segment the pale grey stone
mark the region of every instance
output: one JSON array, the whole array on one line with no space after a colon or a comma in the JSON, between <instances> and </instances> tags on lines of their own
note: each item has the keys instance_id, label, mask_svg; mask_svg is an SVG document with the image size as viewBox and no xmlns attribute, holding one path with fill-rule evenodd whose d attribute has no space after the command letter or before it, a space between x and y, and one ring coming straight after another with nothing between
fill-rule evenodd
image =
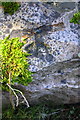
<instances>
[{"instance_id":1,"label":"pale grey stone","mask_svg":"<svg viewBox=\"0 0 80 120\"><path fill-rule=\"evenodd\" d=\"M12 16L8 15L5 19L3 16L4 22L3 24L5 24L5 20L13 25L12 27L11 25L7 28L6 26L2 27L1 27L0 31L4 31L8 29L9 27L10 33L10 38L15 37L20 37L20 40L23 35L30 35L28 39L26 39L26 45L23 47L25 51L28 50L31 54L32 52L32 56L29 56L29 64L30 62L29 70L37 73L33 74L33 81L28 86L16 85L14 86L17 88L21 90L24 94L31 105L44 102L47 104L56 104L67 103L67 104L80 102L80 77L79 73L80 69L80 60L78 55L80 51L79 40L80 40L79 35L80 28L76 25L73 24L69 22L70 19L76 11L75 9L74 11L74 3L72 4L72 8L69 4L69 9L67 5L67 7L64 11L62 10L66 4L67 3L61 4L60 4L59 8L55 9L54 8L52 4L44 3L29 3L23 2L19 11L13 15ZM8 106L6 105L9 104L9 100L8 93L4 93L3 96L3 100L4 106ZM59 28L59 30L53 26L47 26L59 23L61 22L65 23L64 24L64 28L63 26ZM62 12L60 12L60 8L61 10ZM4 35L3 33L3 37L5 37ZM31 44L31 40L33 44Z\"/></svg>"}]
</instances>

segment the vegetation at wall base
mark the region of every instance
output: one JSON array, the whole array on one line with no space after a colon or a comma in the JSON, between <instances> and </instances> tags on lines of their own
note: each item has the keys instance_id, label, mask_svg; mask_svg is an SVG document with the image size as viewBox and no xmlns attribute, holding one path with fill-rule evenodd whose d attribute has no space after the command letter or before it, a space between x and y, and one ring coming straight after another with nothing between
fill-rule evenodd
<instances>
[{"instance_id":1,"label":"vegetation at wall base","mask_svg":"<svg viewBox=\"0 0 80 120\"><path fill-rule=\"evenodd\" d=\"M11 120L19 120L17 119L22 120L80 120L80 104L68 105L63 105L52 107L47 106L46 104L44 105L43 105L39 104L41 105L37 105L27 108L25 107L27 106L22 106L24 105L18 107L18 108L15 109L15 111L11 109L9 109L5 111L3 111L3 118L2 120L6 119L4 118Z\"/></svg>"}]
</instances>

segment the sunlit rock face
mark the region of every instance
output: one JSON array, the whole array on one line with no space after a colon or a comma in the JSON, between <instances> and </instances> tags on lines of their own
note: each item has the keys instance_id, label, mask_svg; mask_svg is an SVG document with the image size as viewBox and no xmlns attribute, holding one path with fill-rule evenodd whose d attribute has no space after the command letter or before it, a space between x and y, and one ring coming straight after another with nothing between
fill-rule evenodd
<instances>
[{"instance_id":1,"label":"sunlit rock face","mask_svg":"<svg viewBox=\"0 0 80 120\"><path fill-rule=\"evenodd\" d=\"M20 10L15 13L14 15L10 16L11 15L6 15L2 18L3 22L0 27L3 32L0 36L2 38L6 37L5 32L8 36L10 33L10 37L20 37L20 40L22 40L22 36L28 34L26 35L30 35L26 41L26 45L24 45L23 50L28 52L32 54L29 58L29 64L30 62L29 70L33 72L34 72L33 77L33 81L28 86L16 85L15 86L21 90L22 90L24 94L28 100L30 104L35 104L39 103L44 102L48 104L52 103L55 104L68 103L66 104L80 102L80 72L79 74L80 68L80 59L78 55L80 51L79 41L80 39L80 32L79 34L80 27L79 25L75 25L69 22L70 19L76 11L74 2L72 4L73 8L64 7L67 4L60 4L61 6L58 5L59 9L55 8L56 7L52 5L54 4L42 3L22 3L21 6ZM5 95L3 96L7 99Z\"/></svg>"},{"instance_id":2,"label":"sunlit rock face","mask_svg":"<svg viewBox=\"0 0 80 120\"><path fill-rule=\"evenodd\" d=\"M80 102L80 77L79 73L80 69L80 60L78 59L74 59L69 61L64 62L60 62L53 64L49 65L48 67L44 67L44 68L33 75L34 76L34 80L31 84L26 87L22 86L18 86L18 88L22 90L23 92L24 90L25 95L30 103L31 104L41 103L42 102L51 104L50 103L50 102L54 104L61 104L63 103L68 104Z\"/></svg>"}]
</instances>

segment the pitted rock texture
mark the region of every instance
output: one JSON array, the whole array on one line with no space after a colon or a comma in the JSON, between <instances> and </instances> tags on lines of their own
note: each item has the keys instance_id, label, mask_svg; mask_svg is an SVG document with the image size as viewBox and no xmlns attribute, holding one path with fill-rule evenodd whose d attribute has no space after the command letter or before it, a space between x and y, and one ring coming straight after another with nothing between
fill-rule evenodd
<instances>
[{"instance_id":1,"label":"pitted rock texture","mask_svg":"<svg viewBox=\"0 0 80 120\"><path fill-rule=\"evenodd\" d=\"M79 35L75 34L69 30L67 29L63 30L65 31L58 31L54 33L55 32L50 32L46 34L48 35L43 35L45 36L38 38L37 36L36 41L39 41L39 39L43 41L43 45L42 43L40 47L40 45L38 42L39 45L37 45L37 44L33 46L33 50L31 47L31 53L33 53L33 55L30 60L30 63L32 63L32 65L30 65L30 70L35 72L39 70L45 68L43 67L48 66L52 63L54 63L64 61L69 60L73 58L77 57L80 48L79 47L79 41L78 36Z\"/></svg>"},{"instance_id":2,"label":"pitted rock texture","mask_svg":"<svg viewBox=\"0 0 80 120\"><path fill-rule=\"evenodd\" d=\"M80 36L79 31L80 27L79 25L75 25L69 22L70 19L76 11L76 9L72 10L72 9L67 12L63 12L55 11L53 6L51 5L53 4L41 3L21 3L21 6L19 10L13 15L12 16L8 15L4 15L4 16L0 18L0 38L2 39L6 36L10 34L10 37L19 37L21 41L22 40L22 36L25 35L29 35L29 38L26 39L26 43L23 47L24 52L28 51L28 52L32 54L29 58L29 64L30 62L29 70L37 73L33 74L33 81L30 85L26 86L18 86L17 84L17 88L21 89L24 93L30 104L35 104L41 102L46 102L46 103L51 101L58 104L61 103L75 103L80 102L80 77L79 73L80 69L80 60L78 56L78 54L80 50L79 42L80 40ZM58 24L57 27L53 26L54 24ZM61 23L62 21L63 25L59 25L58 23Z\"/></svg>"},{"instance_id":3,"label":"pitted rock texture","mask_svg":"<svg viewBox=\"0 0 80 120\"><path fill-rule=\"evenodd\" d=\"M71 11L67 12L63 12L55 11L53 6L51 5L53 4L41 3L21 3L21 5L20 9L16 13L11 16L7 14L8 15L5 15L0 19L4 22L1 22L0 30L1 30L0 38L5 38L3 37L7 36L10 34L11 39L13 37L20 37L20 40L24 35L29 34L30 34L28 39L26 39L26 45L22 48L25 50L26 50L32 54L31 58L29 60L30 66L30 70L34 72L38 71L38 70L42 69L46 66L48 66L52 63L64 61L71 59L78 54L79 50L79 41L78 32L79 30L74 29L79 27L76 25L70 24L69 21L72 16L75 12L76 11L75 9ZM58 25L62 22L65 25ZM55 28L54 24L58 24ZM36 22L36 26L35 24ZM50 26L51 24L52 26Z\"/></svg>"},{"instance_id":4,"label":"pitted rock texture","mask_svg":"<svg viewBox=\"0 0 80 120\"><path fill-rule=\"evenodd\" d=\"M80 69L80 60L78 59L72 59L74 60L70 60L65 62L59 62L55 64L51 64L50 66L42 68L44 69L42 70L41 70L34 74L33 77L34 79L32 83L31 83L27 86L26 87L22 86L15 86L19 89L23 91L26 97L31 105L43 102L47 104L67 104L76 103L80 102L80 77L79 73Z\"/></svg>"}]
</instances>

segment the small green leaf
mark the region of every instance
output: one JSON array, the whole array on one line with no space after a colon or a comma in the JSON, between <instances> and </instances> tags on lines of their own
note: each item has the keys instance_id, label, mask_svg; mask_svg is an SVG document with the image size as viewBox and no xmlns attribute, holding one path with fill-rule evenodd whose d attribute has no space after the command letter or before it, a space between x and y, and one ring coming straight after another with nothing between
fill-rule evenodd
<instances>
[{"instance_id":1,"label":"small green leaf","mask_svg":"<svg viewBox=\"0 0 80 120\"><path fill-rule=\"evenodd\" d=\"M31 74L32 74L28 69L29 65L27 59L26 55L27 56L31 55L30 54L26 52L26 53L22 51L22 47L24 44L20 42L19 38L14 38L10 39L8 35L8 37L4 38L6 39L0 40L0 61L1 65L0 63L1 74L3 77L4 78L0 81L4 82L4 81L8 82L9 78L9 74L11 71L11 83L15 84L13 83L15 82L25 85L26 83L26 85L30 82L31 82L32 79Z\"/></svg>"}]
</instances>

